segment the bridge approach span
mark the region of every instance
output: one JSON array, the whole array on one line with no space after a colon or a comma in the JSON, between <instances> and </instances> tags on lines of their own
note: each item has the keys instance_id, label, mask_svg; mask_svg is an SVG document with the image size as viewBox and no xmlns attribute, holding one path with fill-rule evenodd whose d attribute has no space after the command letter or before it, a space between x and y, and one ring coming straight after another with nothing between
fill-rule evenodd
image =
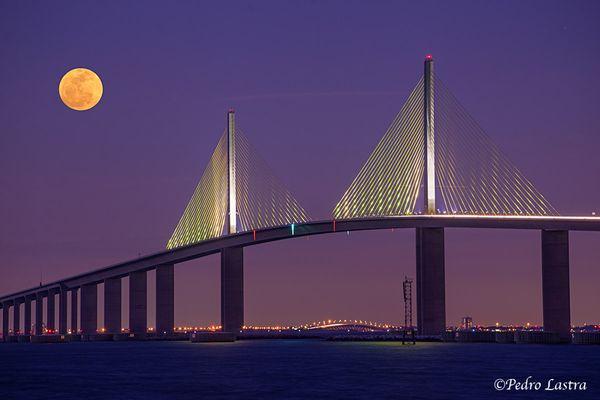
<instances>
[{"instance_id":1,"label":"bridge approach span","mask_svg":"<svg viewBox=\"0 0 600 400\"><path fill-rule=\"evenodd\" d=\"M160 265L176 264L217 253L226 248L243 247L298 237L339 232L370 230L414 228L474 228L579 231L600 231L600 217L564 217L472 216L442 215L415 215L394 217L319 221L276 227L230 235L204 241L196 244L152 254L67 278L37 287L0 297L0 303L20 297L29 296L44 290L73 289L84 285L103 283L106 279L127 277L131 273L151 270Z\"/></svg>"}]
</instances>

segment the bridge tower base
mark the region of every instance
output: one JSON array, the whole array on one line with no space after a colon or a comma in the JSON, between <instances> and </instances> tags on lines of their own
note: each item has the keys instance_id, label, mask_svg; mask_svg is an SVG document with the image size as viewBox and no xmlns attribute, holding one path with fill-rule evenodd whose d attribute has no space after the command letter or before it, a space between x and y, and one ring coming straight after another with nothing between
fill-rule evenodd
<instances>
[{"instance_id":1,"label":"bridge tower base","mask_svg":"<svg viewBox=\"0 0 600 400\"><path fill-rule=\"evenodd\" d=\"M159 334L169 334L173 333L174 327L174 264L168 264L166 265L161 265L156 268L156 332Z\"/></svg>"},{"instance_id":2,"label":"bridge tower base","mask_svg":"<svg viewBox=\"0 0 600 400\"><path fill-rule=\"evenodd\" d=\"M444 238L444 228L416 228L416 276L417 298L417 326L419 335L432 336L440 336L445 330L446 326L445 303Z\"/></svg>"},{"instance_id":3,"label":"bridge tower base","mask_svg":"<svg viewBox=\"0 0 600 400\"><path fill-rule=\"evenodd\" d=\"M560 340L564 342L571 342L570 299L569 268L569 246L568 231L561 230L557 231L546 230L542 230L542 281L543 303L543 325L545 331L558 333Z\"/></svg>"},{"instance_id":4,"label":"bridge tower base","mask_svg":"<svg viewBox=\"0 0 600 400\"><path fill-rule=\"evenodd\" d=\"M244 324L244 307L243 284L243 247L233 247L231 248L225 248L221 250L221 323L223 332L239 332L242 328Z\"/></svg>"}]
</instances>

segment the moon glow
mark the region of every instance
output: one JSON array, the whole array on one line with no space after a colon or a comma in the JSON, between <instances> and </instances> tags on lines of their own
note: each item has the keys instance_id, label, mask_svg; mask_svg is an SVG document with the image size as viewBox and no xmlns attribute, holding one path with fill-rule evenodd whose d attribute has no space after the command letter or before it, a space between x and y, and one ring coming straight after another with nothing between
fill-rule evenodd
<instances>
[{"instance_id":1,"label":"moon glow","mask_svg":"<svg viewBox=\"0 0 600 400\"><path fill-rule=\"evenodd\" d=\"M75 68L66 73L62 78L59 84L59 94L61 99L66 106L74 110L81 111L89 110L99 102L103 93L103 85L98 75L89 69L83 68Z\"/></svg>"}]
</instances>

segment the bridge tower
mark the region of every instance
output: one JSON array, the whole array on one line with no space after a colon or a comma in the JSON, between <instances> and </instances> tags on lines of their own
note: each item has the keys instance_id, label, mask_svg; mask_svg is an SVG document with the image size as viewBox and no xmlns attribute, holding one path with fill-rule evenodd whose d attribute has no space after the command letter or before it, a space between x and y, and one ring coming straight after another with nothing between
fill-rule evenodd
<instances>
[{"instance_id":1,"label":"bridge tower","mask_svg":"<svg viewBox=\"0 0 600 400\"><path fill-rule=\"evenodd\" d=\"M445 328L446 321L445 314L445 267L444 244L444 229L440 227L432 227L430 228L416 228L416 277L417 299L417 326L419 335L432 336L441 335ZM432 55L427 55L424 62L423 109L424 123L423 127L424 162L423 184L424 188L424 213L430 215L436 214L435 181L435 102L434 63Z\"/></svg>"},{"instance_id":2,"label":"bridge tower","mask_svg":"<svg viewBox=\"0 0 600 400\"><path fill-rule=\"evenodd\" d=\"M226 225L226 234L233 234L237 233L237 218L236 195L236 163L235 118L235 113L233 109L229 109L227 116L227 194L227 205L228 221Z\"/></svg>"},{"instance_id":3,"label":"bridge tower","mask_svg":"<svg viewBox=\"0 0 600 400\"><path fill-rule=\"evenodd\" d=\"M239 332L244 324L243 267L243 247L230 247L221 250L221 329L225 332ZM233 109L229 109L227 116L227 205L226 234L237 234L236 175L236 145L235 113Z\"/></svg>"},{"instance_id":4,"label":"bridge tower","mask_svg":"<svg viewBox=\"0 0 600 400\"><path fill-rule=\"evenodd\" d=\"M308 220L306 213L292 195L271 171L264 159L260 157L236 122L234 109L229 109L226 114L226 126L219 140L188 204L167 245L167 249L198 244L203 241L225 236L231 236L246 232L253 232L256 241L256 232L266 228L304 222ZM243 326L244 321L243 298L243 247L233 244L221 249L221 329L226 332L238 332ZM164 308L171 311L172 273L165 269ZM173 315L168 314L164 319L168 323Z\"/></svg>"},{"instance_id":5,"label":"bridge tower","mask_svg":"<svg viewBox=\"0 0 600 400\"><path fill-rule=\"evenodd\" d=\"M434 61L431 55L426 55L424 65L424 91L423 95L424 105L424 147L425 161L423 178L424 180L424 195L425 207L424 209L426 214L436 214L435 185L435 143L434 139L435 133L435 126L434 115L435 107L434 84Z\"/></svg>"}]
</instances>

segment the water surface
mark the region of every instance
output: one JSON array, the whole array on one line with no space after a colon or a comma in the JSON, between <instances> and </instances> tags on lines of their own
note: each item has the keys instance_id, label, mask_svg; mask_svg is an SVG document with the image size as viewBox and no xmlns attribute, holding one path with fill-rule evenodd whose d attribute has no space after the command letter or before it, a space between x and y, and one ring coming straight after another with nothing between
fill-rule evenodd
<instances>
[{"instance_id":1,"label":"water surface","mask_svg":"<svg viewBox=\"0 0 600 400\"><path fill-rule=\"evenodd\" d=\"M510 399L548 398L600 399L600 346L565 346L437 343L420 343L414 346L387 342L331 342L315 340L256 340L231 343L200 344L185 342L114 342L47 344L0 344L0 399L178 399L372 399L487 398ZM494 381L499 378L513 378L523 380L530 375L545 386L547 379L587 381L587 391L567 392L521 391L499 392L494 389Z\"/></svg>"}]
</instances>

